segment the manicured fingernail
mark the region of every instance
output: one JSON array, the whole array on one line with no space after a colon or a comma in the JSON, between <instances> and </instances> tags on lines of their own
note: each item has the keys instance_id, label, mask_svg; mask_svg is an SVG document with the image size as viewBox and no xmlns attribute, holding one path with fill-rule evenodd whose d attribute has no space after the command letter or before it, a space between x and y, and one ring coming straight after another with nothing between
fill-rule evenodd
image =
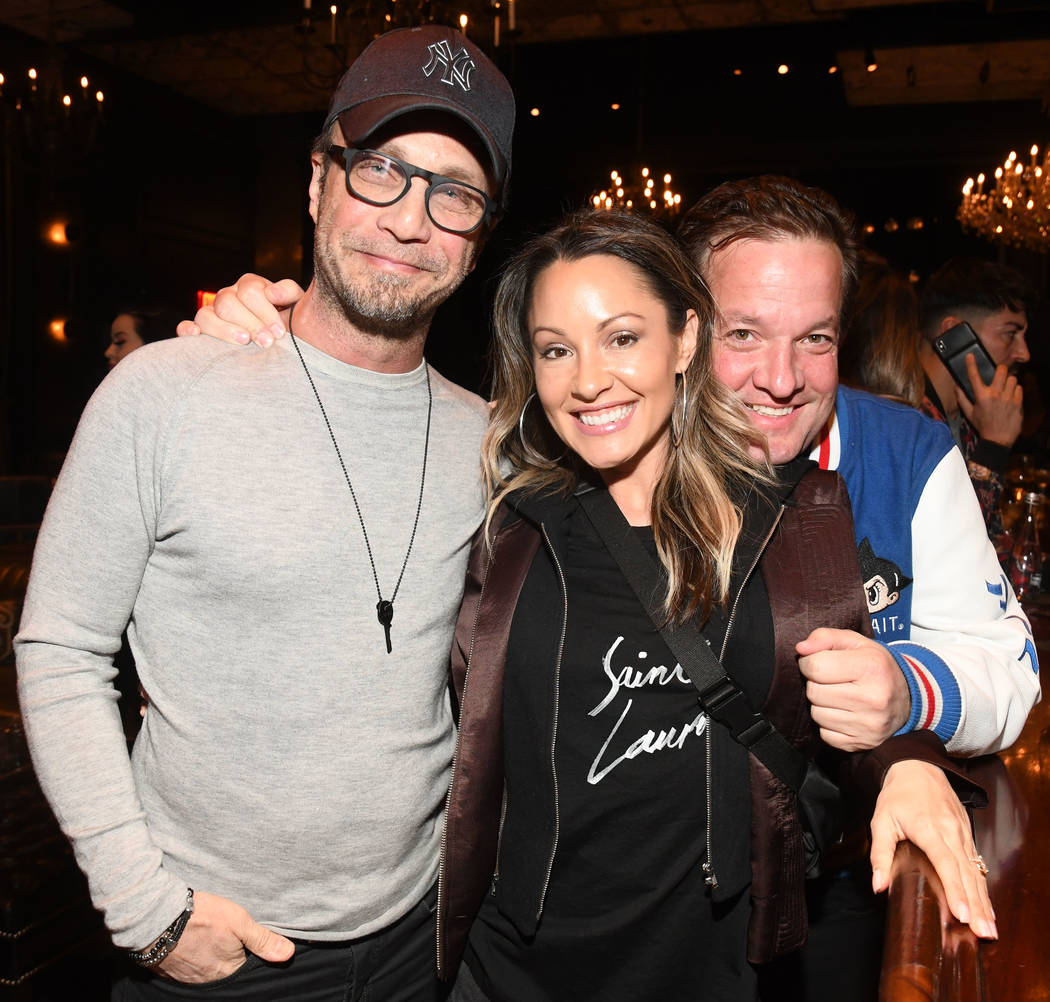
<instances>
[{"instance_id":1,"label":"manicured fingernail","mask_svg":"<svg viewBox=\"0 0 1050 1002\"><path fill-rule=\"evenodd\" d=\"M873 877L872 884L874 893L877 893L882 889L882 877L881 870L875 869L873 872Z\"/></svg>"},{"instance_id":2,"label":"manicured fingernail","mask_svg":"<svg viewBox=\"0 0 1050 1002\"><path fill-rule=\"evenodd\" d=\"M955 910L956 915L959 921L964 924L969 924L970 920L970 913L968 907L964 904L959 904Z\"/></svg>"},{"instance_id":3,"label":"manicured fingernail","mask_svg":"<svg viewBox=\"0 0 1050 1002\"><path fill-rule=\"evenodd\" d=\"M246 331L239 330L234 332L234 337L237 343L244 345L250 344L251 338L250 334Z\"/></svg>"},{"instance_id":4,"label":"manicured fingernail","mask_svg":"<svg viewBox=\"0 0 1050 1002\"><path fill-rule=\"evenodd\" d=\"M275 340L283 337L286 332L284 325L279 322L275 322L270 325L269 329Z\"/></svg>"},{"instance_id":5,"label":"manicured fingernail","mask_svg":"<svg viewBox=\"0 0 1050 1002\"><path fill-rule=\"evenodd\" d=\"M270 347L273 343L273 338L267 329L262 329L256 333L255 340L258 345L264 348Z\"/></svg>"}]
</instances>

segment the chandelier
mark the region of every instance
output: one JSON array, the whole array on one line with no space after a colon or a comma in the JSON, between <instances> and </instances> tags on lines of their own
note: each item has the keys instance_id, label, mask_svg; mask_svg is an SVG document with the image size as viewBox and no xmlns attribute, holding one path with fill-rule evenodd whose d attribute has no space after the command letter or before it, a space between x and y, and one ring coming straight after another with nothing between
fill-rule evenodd
<instances>
[{"instance_id":1,"label":"chandelier","mask_svg":"<svg viewBox=\"0 0 1050 1002\"><path fill-rule=\"evenodd\" d=\"M644 165L638 173L638 180L626 180L616 168L610 172L610 184L590 197L590 203L595 209L602 210L640 211L659 218L670 218L677 215L681 207L681 195L671 189L672 174L664 173L662 186L658 188L657 174Z\"/></svg>"},{"instance_id":2,"label":"chandelier","mask_svg":"<svg viewBox=\"0 0 1050 1002\"><path fill-rule=\"evenodd\" d=\"M33 156L62 157L75 163L93 148L103 117L104 91L86 75L70 71L66 64L64 52L55 45L50 45L44 53L29 66L5 67L9 72L0 71L0 101L9 106L14 115L26 152Z\"/></svg>"},{"instance_id":3,"label":"chandelier","mask_svg":"<svg viewBox=\"0 0 1050 1002\"><path fill-rule=\"evenodd\" d=\"M514 42L520 34L517 27L516 0L342 0L338 4L301 0L302 8L295 29L299 37L303 78L310 87L327 94L332 91L348 66L369 43L383 33L396 29L431 24L456 26L483 49L498 50L502 40Z\"/></svg>"},{"instance_id":4,"label":"chandelier","mask_svg":"<svg viewBox=\"0 0 1050 1002\"><path fill-rule=\"evenodd\" d=\"M985 191L986 174L980 173L975 180L969 177L962 189L962 202L956 215L964 228L972 230L989 240L1045 253L1050 246L1050 185L1048 179L1050 168L1050 149L1039 163L1039 146L1034 145L1029 149L1030 159L1026 164L1017 159L1016 151L1011 151L1005 162L995 170L995 182L990 191Z\"/></svg>"}]
</instances>

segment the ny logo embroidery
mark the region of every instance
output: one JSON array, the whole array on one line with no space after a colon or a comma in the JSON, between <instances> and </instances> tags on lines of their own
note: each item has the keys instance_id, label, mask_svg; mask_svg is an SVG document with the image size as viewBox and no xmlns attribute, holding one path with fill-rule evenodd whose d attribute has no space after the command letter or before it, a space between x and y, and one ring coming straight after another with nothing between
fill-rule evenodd
<instances>
[{"instance_id":1,"label":"ny logo embroidery","mask_svg":"<svg viewBox=\"0 0 1050 1002\"><path fill-rule=\"evenodd\" d=\"M475 68L475 64L464 47L454 54L448 41L444 40L438 43L433 43L428 46L430 62L422 68L424 73L429 78L439 65L443 67L442 82L450 86L458 83L466 93L471 89L470 77Z\"/></svg>"}]
</instances>

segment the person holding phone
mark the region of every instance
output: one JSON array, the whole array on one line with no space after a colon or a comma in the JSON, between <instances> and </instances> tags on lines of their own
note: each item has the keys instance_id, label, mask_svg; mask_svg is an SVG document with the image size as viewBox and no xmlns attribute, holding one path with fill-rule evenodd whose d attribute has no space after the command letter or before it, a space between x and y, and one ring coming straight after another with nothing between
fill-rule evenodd
<instances>
[{"instance_id":1,"label":"person holding phone","mask_svg":"<svg viewBox=\"0 0 1050 1002\"><path fill-rule=\"evenodd\" d=\"M953 258L929 277L920 300L920 321L923 338L920 353L927 380L922 409L931 416L947 423L964 457L984 515L989 535L997 550L1006 545L1001 513L1002 477L1012 446L1022 431L1023 393L1016 372L1030 357L1026 340L1028 317L1036 294L1025 278L1016 271L998 263L972 258ZM981 377L979 364L985 354L995 368L990 379ZM957 358L959 365L942 360L942 354ZM968 338L972 338L973 350L965 349Z\"/></svg>"}]
</instances>

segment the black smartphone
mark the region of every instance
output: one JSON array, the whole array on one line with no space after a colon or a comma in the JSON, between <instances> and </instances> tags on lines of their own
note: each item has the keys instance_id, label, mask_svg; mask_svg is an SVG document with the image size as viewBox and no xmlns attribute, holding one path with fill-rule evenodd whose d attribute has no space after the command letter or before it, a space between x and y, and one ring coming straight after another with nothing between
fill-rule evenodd
<instances>
[{"instance_id":1,"label":"black smartphone","mask_svg":"<svg viewBox=\"0 0 1050 1002\"><path fill-rule=\"evenodd\" d=\"M975 398L965 364L965 355L974 354L980 378L986 385L990 383L996 371L996 365L971 326L965 322L961 322L943 333L933 340L934 349L970 402L974 404Z\"/></svg>"}]
</instances>

